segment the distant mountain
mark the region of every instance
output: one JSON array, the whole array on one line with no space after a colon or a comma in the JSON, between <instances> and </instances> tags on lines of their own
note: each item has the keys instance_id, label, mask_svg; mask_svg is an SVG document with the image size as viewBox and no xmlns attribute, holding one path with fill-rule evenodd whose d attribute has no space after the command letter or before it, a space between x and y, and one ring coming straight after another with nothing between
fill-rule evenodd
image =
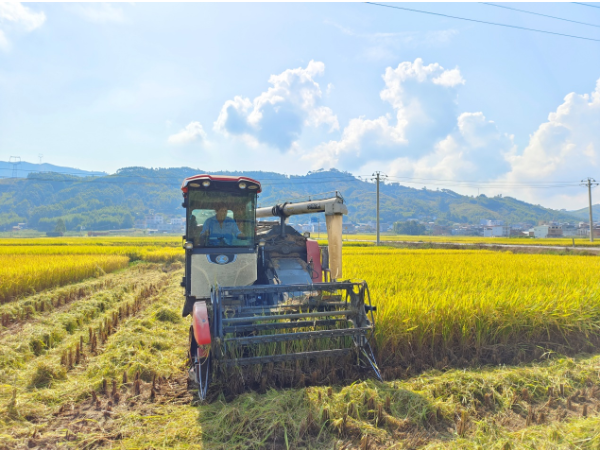
<instances>
[{"instance_id":1,"label":"distant mountain","mask_svg":"<svg viewBox=\"0 0 602 450\"><path fill-rule=\"evenodd\" d=\"M28 174L38 172L53 172L79 176L103 176L108 175L104 172L87 171L68 167L58 166L46 163L39 164L31 163L24 161L14 164L12 162L0 161L0 178L13 177L27 178Z\"/></svg>"},{"instance_id":2,"label":"distant mountain","mask_svg":"<svg viewBox=\"0 0 602 450\"><path fill-rule=\"evenodd\" d=\"M147 214L150 210L170 216L184 215L180 187L183 179L194 174L205 173L203 169L183 168L151 169L139 167L119 169L115 174L102 176L79 176L63 173L29 173L27 178L0 179L0 229L5 229L19 222L27 222L29 227L45 231L52 230L57 220L61 217L69 230L77 230L81 225L89 229L110 229L131 227L137 218ZM540 220L575 221L576 217L568 212L554 210L531 204L509 197L464 196L449 190L416 189L392 183L381 186L381 221L390 223L411 218L434 221L441 224L464 223L477 223L482 219L503 220L507 223L528 222L535 224ZM301 176L291 176L270 172L253 171L243 172L211 172L217 174L246 176L259 180L263 189L259 199L259 206L268 206L287 201L299 201L324 193L339 191L345 199L349 210L348 221L367 222L376 220L375 201L375 184L358 179L349 173L333 170L317 170ZM307 221L307 217L300 216L291 218L292 222ZM61 172L71 173L76 169L62 168Z\"/></svg>"},{"instance_id":3,"label":"distant mountain","mask_svg":"<svg viewBox=\"0 0 602 450\"><path fill-rule=\"evenodd\" d=\"M588 222L589 220L589 206L581 209L572 211L568 211L566 212L574 216L580 220ZM600 204L596 204L592 206L592 217L595 222L600 222Z\"/></svg>"}]
</instances>

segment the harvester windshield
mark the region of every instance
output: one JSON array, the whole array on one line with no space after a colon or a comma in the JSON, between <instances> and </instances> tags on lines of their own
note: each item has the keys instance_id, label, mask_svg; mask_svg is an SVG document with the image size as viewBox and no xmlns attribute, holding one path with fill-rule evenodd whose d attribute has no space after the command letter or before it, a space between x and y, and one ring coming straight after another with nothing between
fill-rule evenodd
<instances>
[{"instance_id":1,"label":"harvester windshield","mask_svg":"<svg viewBox=\"0 0 602 450\"><path fill-rule=\"evenodd\" d=\"M189 194L188 219L188 235L195 247L254 247L254 235L256 192L230 192L191 190Z\"/></svg>"}]
</instances>

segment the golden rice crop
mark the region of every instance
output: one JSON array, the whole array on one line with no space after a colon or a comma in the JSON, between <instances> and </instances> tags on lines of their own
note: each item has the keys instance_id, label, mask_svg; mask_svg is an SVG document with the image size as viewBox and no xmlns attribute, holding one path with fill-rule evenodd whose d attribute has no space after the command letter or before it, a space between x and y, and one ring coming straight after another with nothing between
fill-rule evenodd
<instances>
[{"instance_id":1,"label":"golden rice crop","mask_svg":"<svg viewBox=\"0 0 602 450\"><path fill-rule=\"evenodd\" d=\"M27 246L15 245L10 246L9 245L0 246L0 255L99 255L119 255L126 256L132 261L141 260L153 262L171 262L184 259L184 250L178 247L144 246L116 246L118 245L104 246L68 245Z\"/></svg>"},{"instance_id":2,"label":"golden rice crop","mask_svg":"<svg viewBox=\"0 0 602 450\"><path fill-rule=\"evenodd\" d=\"M419 361L432 364L447 358L500 358L501 346L514 346L527 343L545 346L549 344L563 345L574 351L596 344L599 334L600 309L599 258L586 256L535 255L468 250L405 250L369 247L365 248L344 248L344 278L366 279L371 292L373 304L378 307L375 341L380 361L403 362Z\"/></svg>"},{"instance_id":3,"label":"golden rice crop","mask_svg":"<svg viewBox=\"0 0 602 450\"><path fill-rule=\"evenodd\" d=\"M25 255L11 254L1 254L0 259L0 303L4 303L15 297L53 287L72 283L90 277L113 271L127 266L129 260L128 256L112 255L71 255L67 256L48 254L29 254Z\"/></svg>"},{"instance_id":4,"label":"golden rice crop","mask_svg":"<svg viewBox=\"0 0 602 450\"><path fill-rule=\"evenodd\" d=\"M408 235L389 235L381 234L381 241L430 242L446 242L470 244L496 244L519 245L554 246L572 247L573 243L573 239L568 237L560 238L535 238L527 237L523 238L517 237L494 237L470 236L430 236L416 235L412 236ZM600 239L596 239L591 243L587 237L575 237L575 246L580 247L600 247ZM350 234L342 236L345 241L362 240L376 241L376 234ZM325 236L324 232L321 236Z\"/></svg>"},{"instance_id":5,"label":"golden rice crop","mask_svg":"<svg viewBox=\"0 0 602 450\"><path fill-rule=\"evenodd\" d=\"M97 237L91 237L85 236L83 237L68 237L50 238L46 237L34 238L14 238L0 239L0 247L5 246L50 246L114 246L160 246L181 247L181 238L176 236L158 236L128 237L109 237L105 236Z\"/></svg>"}]
</instances>

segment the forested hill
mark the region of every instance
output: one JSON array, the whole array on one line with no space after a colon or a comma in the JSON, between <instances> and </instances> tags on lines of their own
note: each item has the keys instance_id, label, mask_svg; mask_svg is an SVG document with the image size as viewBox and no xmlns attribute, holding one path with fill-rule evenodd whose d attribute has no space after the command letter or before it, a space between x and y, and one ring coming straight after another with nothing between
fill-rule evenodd
<instances>
[{"instance_id":1,"label":"forested hill","mask_svg":"<svg viewBox=\"0 0 602 450\"><path fill-rule=\"evenodd\" d=\"M19 222L27 222L29 227L43 231L52 231L57 220L62 217L68 230L75 230L82 226L99 230L132 227L136 217L147 214L150 210L170 216L183 215L180 185L184 178L205 171L191 168L150 169L138 167L123 168L111 175L83 177L57 173L30 173L27 178L0 179L0 228L6 229ZM563 211L557 211L526 203L509 197L463 196L449 190L414 189L396 184L381 185L381 221L390 222L411 218L423 219L436 217L438 223L468 222L477 223L482 219L500 219L510 223L544 220L575 221L575 216ZM243 175L259 180L264 188L259 200L260 206L268 206L286 201L304 200L310 195L339 190L344 197L349 209L349 219L355 222L375 221L375 184L357 179L351 174L334 170L317 171L301 176L289 176L271 172L211 172L226 175Z\"/></svg>"},{"instance_id":2,"label":"forested hill","mask_svg":"<svg viewBox=\"0 0 602 450\"><path fill-rule=\"evenodd\" d=\"M584 221L589 221L589 206L581 209L573 211L566 211L568 212L579 220ZM600 204L592 205L592 217L594 221L599 222L600 220Z\"/></svg>"}]
</instances>

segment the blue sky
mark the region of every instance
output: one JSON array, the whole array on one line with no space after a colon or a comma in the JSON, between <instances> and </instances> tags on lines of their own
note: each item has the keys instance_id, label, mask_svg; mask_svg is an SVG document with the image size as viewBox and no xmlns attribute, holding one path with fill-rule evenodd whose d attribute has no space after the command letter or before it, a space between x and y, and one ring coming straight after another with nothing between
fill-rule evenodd
<instances>
[{"instance_id":1,"label":"blue sky","mask_svg":"<svg viewBox=\"0 0 602 450\"><path fill-rule=\"evenodd\" d=\"M259 169L292 174L333 167L364 176L381 169L392 181L416 187L449 188L465 194L509 195L549 207L574 209L586 206L586 189L576 186L559 188L559 183L600 176L600 46L595 42L476 23L359 3L264 3L260 4L138 3L11 3L0 7L0 161L16 155L29 162L43 161L82 169L112 171L128 166L164 167L193 166L207 171ZM600 29L476 3L402 3L404 7L599 39ZM512 7L598 25L601 10L569 3L511 3Z\"/></svg>"}]
</instances>

